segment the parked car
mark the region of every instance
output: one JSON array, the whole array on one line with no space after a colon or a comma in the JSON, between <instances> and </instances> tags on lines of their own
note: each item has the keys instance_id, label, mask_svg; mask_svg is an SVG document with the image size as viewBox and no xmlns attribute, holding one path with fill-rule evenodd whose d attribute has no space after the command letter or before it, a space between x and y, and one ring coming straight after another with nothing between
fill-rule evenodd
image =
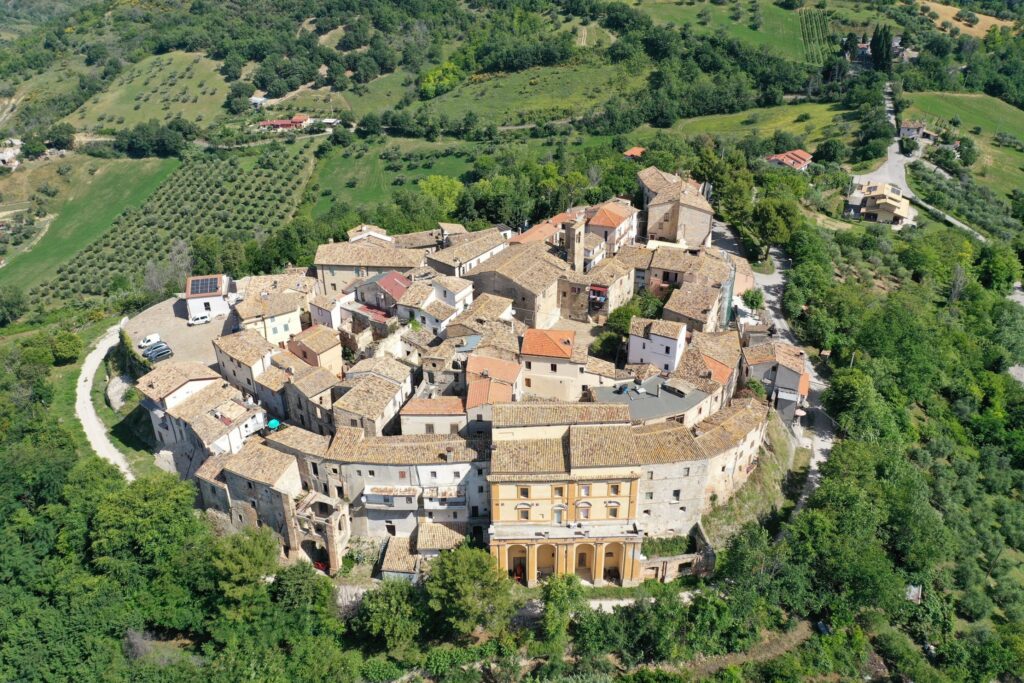
<instances>
[{"instance_id":1,"label":"parked car","mask_svg":"<svg viewBox=\"0 0 1024 683\"><path fill-rule=\"evenodd\" d=\"M159 342L151 346L144 350L142 354L144 358L150 359L155 354L165 349L171 348L166 342Z\"/></svg>"},{"instance_id":2,"label":"parked car","mask_svg":"<svg viewBox=\"0 0 1024 683\"><path fill-rule=\"evenodd\" d=\"M164 360L173 356L173 352L170 347L164 347L160 349L149 358L150 361L154 363Z\"/></svg>"},{"instance_id":3,"label":"parked car","mask_svg":"<svg viewBox=\"0 0 1024 683\"><path fill-rule=\"evenodd\" d=\"M191 326L206 324L211 322L211 317L209 313L201 313L196 315L195 315L189 319L188 324Z\"/></svg>"},{"instance_id":4,"label":"parked car","mask_svg":"<svg viewBox=\"0 0 1024 683\"><path fill-rule=\"evenodd\" d=\"M143 340L139 342L138 347L143 349L154 345L160 342L161 338L159 334L154 333L146 336Z\"/></svg>"}]
</instances>

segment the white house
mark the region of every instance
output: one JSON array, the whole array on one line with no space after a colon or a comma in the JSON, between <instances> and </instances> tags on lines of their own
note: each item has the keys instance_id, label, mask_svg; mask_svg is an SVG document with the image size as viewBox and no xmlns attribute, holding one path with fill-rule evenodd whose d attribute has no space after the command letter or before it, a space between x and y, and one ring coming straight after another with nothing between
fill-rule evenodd
<instances>
[{"instance_id":1,"label":"white house","mask_svg":"<svg viewBox=\"0 0 1024 683\"><path fill-rule=\"evenodd\" d=\"M401 429L402 434L440 434L459 435L467 425L465 402L460 396L441 396L433 398L415 398L408 401L400 411Z\"/></svg>"},{"instance_id":2,"label":"white house","mask_svg":"<svg viewBox=\"0 0 1024 683\"><path fill-rule=\"evenodd\" d=\"M405 291L397 303L397 316L404 321L413 320L436 335L440 334L455 317L467 309L473 300L473 288L471 282L458 277L441 275L431 279L414 281Z\"/></svg>"},{"instance_id":3,"label":"white house","mask_svg":"<svg viewBox=\"0 0 1024 683\"><path fill-rule=\"evenodd\" d=\"M150 415L154 433L161 444L165 446L175 442L170 432L166 427L165 415L167 410L176 406L208 386L221 380L218 374L203 364L193 361L160 363L154 370L139 378L136 387L143 396L142 405Z\"/></svg>"},{"instance_id":4,"label":"white house","mask_svg":"<svg viewBox=\"0 0 1024 683\"><path fill-rule=\"evenodd\" d=\"M627 362L631 364L650 364L665 372L674 372L682 359L686 344L686 325L679 322L634 317L631 322L628 347Z\"/></svg>"},{"instance_id":5,"label":"white house","mask_svg":"<svg viewBox=\"0 0 1024 683\"><path fill-rule=\"evenodd\" d=\"M231 278L224 274L216 275L193 276L186 279L185 292L185 297L189 321L202 314L208 315L212 318L223 315L227 315L230 311L230 306L228 298Z\"/></svg>"},{"instance_id":6,"label":"white house","mask_svg":"<svg viewBox=\"0 0 1024 683\"><path fill-rule=\"evenodd\" d=\"M309 307L312 325L321 325L335 330L340 329L343 318L342 311L344 303L355 301L355 291L345 293L315 296L310 302Z\"/></svg>"},{"instance_id":7,"label":"white house","mask_svg":"<svg viewBox=\"0 0 1024 683\"><path fill-rule=\"evenodd\" d=\"M588 358L586 346L576 343L576 334L572 331L530 328L524 334L521 347L521 357L524 368L524 392L528 395L541 398L569 401L579 401L585 387L585 370Z\"/></svg>"}]
</instances>

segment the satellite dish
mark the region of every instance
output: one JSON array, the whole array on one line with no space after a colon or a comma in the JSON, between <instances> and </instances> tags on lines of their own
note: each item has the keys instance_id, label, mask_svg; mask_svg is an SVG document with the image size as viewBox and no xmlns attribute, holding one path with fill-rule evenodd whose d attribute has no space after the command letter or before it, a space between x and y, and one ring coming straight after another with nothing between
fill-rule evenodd
<instances>
[{"instance_id":1,"label":"satellite dish","mask_svg":"<svg viewBox=\"0 0 1024 683\"><path fill-rule=\"evenodd\" d=\"M281 423L278 419L272 419L268 421L268 426L271 430L275 430L279 428Z\"/></svg>"}]
</instances>

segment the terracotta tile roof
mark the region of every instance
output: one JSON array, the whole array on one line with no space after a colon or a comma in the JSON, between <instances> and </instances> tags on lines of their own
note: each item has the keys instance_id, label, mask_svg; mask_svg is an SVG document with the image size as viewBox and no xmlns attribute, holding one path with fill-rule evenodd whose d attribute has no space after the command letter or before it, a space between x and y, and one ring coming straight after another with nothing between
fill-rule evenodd
<instances>
[{"instance_id":1,"label":"terracotta tile roof","mask_svg":"<svg viewBox=\"0 0 1024 683\"><path fill-rule=\"evenodd\" d=\"M191 381L212 381L220 379L220 375L205 365L194 361L172 361L158 364L155 369L144 375L137 380L136 387L141 393L152 400L159 402L175 391Z\"/></svg>"},{"instance_id":2,"label":"terracotta tile roof","mask_svg":"<svg viewBox=\"0 0 1024 683\"><path fill-rule=\"evenodd\" d=\"M510 247L472 269L467 275L471 280L476 276L484 276L494 274L501 275L523 290L536 294L545 292L556 283L559 276L570 268L566 262L549 252L546 245L535 243Z\"/></svg>"},{"instance_id":3,"label":"terracotta tile roof","mask_svg":"<svg viewBox=\"0 0 1024 683\"><path fill-rule=\"evenodd\" d=\"M465 541L468 528L465 522L452 521L436 522L421 520L418 524L416 534L416 547L419 552L426 550L450 550L456 548Z\"/></svg>"},{"instance_id":4,"label":"terracotta tile roof","mask_svg":"<svg viewBox=\"0 0 1024 683\"><path fill-rule=\"evenodd\" d=\"M413 552L410 536L396 536L389 538L386 550L380 568L382 572L413 574L418 573L419 559Z\"/></svg>"},{"instance_id":5,"label":"terracotta tile roof","mask_svg":"<svg viewBox=\"0 0 1024 683\"><path fill-rule=\"evenodd\" d=\"M255 378L255 382L260 385L275 393L282 391L284 387L290 380L290 375L283 369L275 365L272 365Z\"/></svg>"},{"instance_id":6,"label":"terracotta tile roof","mask_svg":"<svg viewBox=\"0 0 1024 683\"><path fill-rule=\"evenodd\" d=\"M665 305L664 310L695 321L707 322L710 314L722 294L722 289L707 283L699 281L689 282L684 281L678 288L673 290Z\"/></svg>"},{"instance_id":7,"label":"terracotta tile roof","mask_svg":"<svg viewBox=\"0 0 1024 683\"><path fill-rule=\"evenodd\" d=\"M593 226L613 229L618 227L638 212L636 208L619 201L611 200L591 208L588 212L593 211L587 222L588 227Z\"/></svg>"},{"instance_id":8,"label":"terracotta tile roof","mask_svg":"<svg viewBox=\"0 0 1024 683\"><path fill-rule=\"evenodd\" d=\"M574 425L569 428L569 448L571 469L579 468L638 464L639 455L630 425Z\"/></svg>"},{"instance_id":9,"label":"terracotta tile roof","mask_svg":"<svg viewBox=\"0 0 1024 683\"><path fill-rule=\"evenodd\" d=\"M240 391L226 382L216 383L207 386L175 406L168 409L167 413L173 417L186 423L205 445L209 445L255 414L264 412L262 408L244 403Z\"/></svg>"},{"instance_id":10,"label":"terracotta tile roof","mask_svg":"<svg viewBox=\"0 0 1024 683\"><path fill-rule=\"evenodd\" d=\"M628 406L616 404L555 402L546 401L499 404L494 406L493 417L494 428L499 428L587 424L620 423L629 423L630 417Z\"/></svg>"},{"instance_id":11,"label":"terracotta tile roof","mask_svg":"<svg viewBox=\"0 0 1024 683\"><path fill-rule=\"evenodd\" d=\"M332 460L343 460L345 455L351 451L357 443L363 440L365 436L365 431L361 428L341 425L337 425L334 434L331 438L326 454L326 458Z\"/></svg>"},{"instance_id":12,"label":"terracotta tile roof","mask_svg":"<svg viewBox=\"0 0 1024 683\"><path fill-rule=\"evenodd\" d=\"M457 312L456 308L440 300L435 300L424 306L423 310L440 322L446 321L454 316Z\"/></svg>"},{"instance_id":13,"label":"terracotta tile roof","mask_svg":"<svg viewBox=\"0 0 1024 683\"><path fill-rule=\"evenodd\" d=\"M585 249L593 251L605 245L605 240L595 233L589 232L585 234L583 242Z\"/></svg>"},{"instance_id":14,"label":"terracotta tile roof","mask_svg":"<svg viewBox=\"0 0 1024 683\"><path fill-rule=\"evenodd\" d=\"M517 474L564 473L568 471L563 440L558 437L548 439L521 439L495 442L491 466L491 474Z\"/></svg>"},{"instance_id":15,"label":"terracotta tile roof","mask_svg":"<svg viewBox=\"0 0 1024 683\"><path fill-rule=\"evenodd\" d=\"M513 304L512 299L507 298L487 293L483 293L476 297L466 310L459 314L450 322L449 330L456 326L465 326L478 334L485 323L498 320L512 308Z\"/></svg>"},{"instance_id":16,"label":"terracotta tile roof","mask_svg":"<svg viewBox=\"0 0 1024 683\"><path fill-rule=\"evenodd\" d=\"M220 488L225 489L222 473L224 464L230 456L230 454L224 453L210 455L196 470L194 476L198 479L214 484Z\"/></svg>"},{"instance_id":17,"label":"terracotta tile roof","mask_svg":"<svg viewBox=\"0 0 1024 683\"><path fill-rule=\"evenodd\" d=\"M637 453L642 454L643 464L656 464L707 459L707 455L703 452L690 430L681 423L673 421L668 421L654 424L633 427Z\"/></svg>"},{"instance_id":18,"label":"terracotta tile roof","mask_svg":"<svg viewBox=\"0 0 1024 683\"><path fill-rule=\"evenodd\" d=\"M742 443L751 432L760 428L767 421L768 405L754 398L735 399L730 405L713 414L696 426L696 442L708 456L715 456Z\"/></svg>"},{"instance_id":19,"label":"terracotta tile roof","mask_svg":"<svg viewBox=\"0 0 1024 683\"><path fill-rule=\"evenodd\" d=\"M738 333L734 330L716 332L694 332L690 342L707 358L713 359L732 370L738 368L741 355L741 348Z\"/></svg>"},{"instance_id":20,"label":"terracotta tile roof","mask_svg":"<svg viewBox=\"0 0 1024 683\"><path fill-rule=\"evenodd\" d=\"M373 464L418 465L441 464L448 462L465 463L488 460L490 456L490 441L470 439L449 435L397 435L341 441L337 435L332 442L328 452L329 458L343 462Z\"/></svg>"},{"instance_id":21,"label":"terracotta tile roof","mask_svg":"<svg viewBox=\"0 0 1024 683\"><path fill-rule=\"evenodd\" d=\"M291 376L291 384L299 393L309 399L313 399L341 383L337 376L329 370L323 367L310 367L309 370Z\"/></svg>"},{"instance_id":22,"label":"terracotta tile roof","mask_svg":"<svg viewBox=\"0 0 1024 683\"><path fill-rule=\"evenodd\" d=\"M428 263L434 262L453 267L466 263L481 256L505 243L504 236L496 229L492 228L476 232L470 233L456 244L427 256Z\"/></svg>"},{"instance_id":23,"label":"terracotta tile roof","mask_svg":"<svg viewBox=\"0 0 1024 683\"><path fill-rule=\"evenodd\" d=\"M449 415L464 415L466 411L463 398L455 396L443 396L432 398L411 398L400 411L401 415L418 416Z\"/></svg>"},{"instance_id":24,"label":"terracotta tile roof","mask_svg":"<svg viewBox=\"0 0 1024 683\"><path fill-rule=\"evenodd\" d=\"M393 235L392 239L396 247L408 249L438 249L442 236L439 230L427 230L409 233L405 233Z\"/></svg>"},{"instance_id":25,"label":"terracotta tile roof","mask_svg":"<svg viewBox=\"0 0 1024 683\"><path fill-rule=\"evenodd\" d=\"M425 252L418 249L405 249L365 240L354 242L331 243L318 246L314 262L318 266L363 266L375 268L393 268L397 270L409 269L423 265Z\"/></svg>"},{"instance_id":26,"label":"terracotta tile roof","mask_svg":"<svg viewBox=\"0 0 1024 683\"><path fill-rule=\"evenodd\" d=\"M318 434L294 425L286 425L275 431L271 431L264 439L267 446L286 452L295 452L318 457L323 457L327 452L332 437Z\"/></svg>"},{"instance_id":27,"label":"terracotta tile roof","mask_svg":"<svg viewBox=\"0 0 1024 683\"><path fill-rule=\"evenodd\" d=\"M466 410L470 411L482 405L493 405L497 403L510 402L513 398L513 385L497 381L490 378L470 379L467 386Z\"/></svg>"},{"instance_id":28,"label":"terracotta tile roof","mask_svg":"<svg viewBox=\"0 0 1024 683\"><path fill-rule=\"evenodd\" d=\"M637 173L638 180L642 184L651 192L655 194L682 181L680 176L662 171L655 166L650 166Z\"/></svg>"},{"instance_id":29,"label":"terracotta tile roof","mask_svg":"<svg viewBox=\"0 0 1024 683\"><path fill-rule=\"evenodd\" d=\"M403 275L395 271L386 271L388 272L379 273L372 276L355 285L357 288L366 285L375 284L382 290L391 296L396 301L400 299L412 282Z\"/></svg>"},{"instance_id":30,"label":"terracotta tile roof","mask_svg":"<svg viewBox=\"0 0 1024 683\"><path fill-rule=\"evenodd\" d=\"M237 333L213 339L213 344L226 355L242 364L250 367L268 354L279 348L268 342L264 337L254 330L246 329Z\"/></svg>"},{"instance_id":31,"label":"terracotta tile roof","mask_svg":"<svg viewBox=\"0 0 1024 683\"><path fill-rule=\"evenodd\" d=\"M767 157L768 161L780 163L790 168L800 170L807 166L812 160L812 155L801 149L796 149L780 153L771 155Z\"/></svg>"},{"instance_id":32,"label":"terracotta tile roof","mask_svg":"<svg viewBox=\"0 0 1024 683\"><path fill-rule=\"evenodd\" d=\"M624 151L623 155L629 158L634 158L634 159L642 157L645 152L646 152L646 148L638 146L634 146Z\"/></svg>"},{"instance_id":33,"label":"terracotta tile roof","mask_svg":"<svg viewBox=\"0 0 1024 683\"><path fill-rule=\"evenodd\" d=\"M460 277L444 275L439 275L434 278L433 282L440 285L449 291L454 293L458 293L472 287L472 282Z\"/></svg>"},{"instance_id":34,"label":"terracotta tile roof","mask_svg":"<svg viewBox=\"0 0 1024 683\"><path fill-rule=\"evenodd\" d=\"M340 294L333 295L316 295L310 302L310 304L324 310L330 311L340 305L341 299L344 295Z\"/></svg>"},{"instance_id":35,"label":"terracotta tile roof","mask_svg":"<svg viewBox=\"0 0 1024 683\"><path fill-rule=\"evenodd\" d=\"M655 251L640 245L626 245L619 250L613 260L636 270L646 270L650 267Z\"/></svg>"},{"instance_id":36,"label":"terracotta tile roof","mask_svg":"<svg viewBox=\"0 0 1024 683\"><path fill-rule=\"evenodd\" d=\"M401 387L391 380L375 375L367 375L341 384L342 387L347 387L347 391L335 401L333 405L334 409L342 411L365 418L378 420L384 414L387 407L401 395Z\"/></svg>"},{"instance_id":37,"label":"terracotta tile roof","mask_svg":"<svg viewBox=\"0 0 1024 683\"><path fill-rule=\"evenodd\" d=\"M522 372L522 366L518 363L491 357L473 354L468 357L466 368L467 377L471 379L478 378L485 376L507 384L514 384Z\"/></svg>"},{"instance_id":38,"label":"terracotta tile roof","mask_svg":"<svg viewBox=\"0 0 1024 683\"><path fill-rule=\"evenodd\" d=\"M326 326L317 324L310 327L295 335L292 340L303 344L312 351L319 355L340 345L340 341L338 333Z\"/></svg>"},{"instance_id":39,"label":"terracotta tile roof","mask_svg":"<svg viewBox=\"0 0 1024 683\"><path fill-rule=\"evenodd\" d=\"M614 363L595 357L589 356L585 368L586 373L606 377L617 380L629 378L629 373L625 370L617 369Z\"/></svg>"},{"instance_id":40,"label":"terracotta tile roof","mask_svg":"<svg viewBox=\"0 0 1024 683\"><path fill-rule=\"evenodd\" d=\"M256 297L263 293L289 292L302 294L307 298L317 292L318 284L316 278L308 275L305 268L288 268L282 273L266 275L255 275L244 278L238 284L238 290L244 293L246 299Z\"/></svg>"},{"instance_id":41,"label":"terracotta tile roof","mask_svg":"<svg viewBox=\"0 0 1024 683\"><path fill-rule=\"evenodd\" d=\"M633 364L626 364L624 368L632 378L638 378L642 381L661 374L661 369L650 363L635 363Z\"/></svg>"},{"instance_id":42,"label":"terracotta tile roof","mask_svg":"<svg viewBox=\"0 0 1024 683\"><path fill-rule=\"evenodd\" d=\"M527 330L523 338L521 350L522 355L526 355L565 359L572 358L576 335L574 331L568 330L538 329L532 328Z\"/></svg>"},{"instance_id":43,"label":"terracotta tile roof","mask_svg":"<svg viewBox=\"0 0 1024 683\"><path fill-rule=\"evenodd\" d=\"M434 288L430 280L422 280L420 281L413 281L397 301L398 304L414 308L421 308L433 295Z\"/></svg>"},{"instance_id":44,"label":"terracotta tile roof","mask_svg":"<svg viewBox=\"0 0 1024 683\"><path fill-rule=\"evenodd\" d=\"M381 357L362 359L346 371L347 377L360 375L364 373L370 373L378 375L397 383L404 383L409 377L411 373L409 366L390 357L384 356Z\"/></svg>"},{"instance_id":45,"label":"terracotta tile roof","mask_svg":"<svg viewBox=\"0 0 1024 683\"><path fill-rule=\"evenodd\" d=\"M677 340L683 337L686 328L683 323L665 320L643 318L635 315L631 320L630 329L630 335L650 339L652 335L656 335L666 338Z\"/></svg>"},{"instance_id":46,"label":"terracotta tile roof","mask_svg":"<svg viewBox=\"0 0 1024 683\"><path fill-rule=\"evenodd\" d=\"M512 236L509 240L510 245L519 245L546 242L560 231L560 227L550 220L536 224L522 233Z\"/></svg>"},{"instance_id":47,"label":"terracotta tile roof","mask_svg":"<svg viewBox=\"0 0 1024 683\"><path fill-rule=\"evenodd\" d=\"M242 321L260 318L266 318L295 313L301 311L306 301L306 296L298 292L281 292L264 294L247 295L245 299L236 304L235 310Z\"/></svg>"},{"instance_id":48,"label":"terracotta tile roof","mask_svg":"<svg viewBox=\"0 0 1024 683\"><path fill-rule=\"evenodd\" d=\"M464 234L468 232L464 225L457 223L438 222L438 227L448 235L460 234Z\"/></svg>"}]
</instances>

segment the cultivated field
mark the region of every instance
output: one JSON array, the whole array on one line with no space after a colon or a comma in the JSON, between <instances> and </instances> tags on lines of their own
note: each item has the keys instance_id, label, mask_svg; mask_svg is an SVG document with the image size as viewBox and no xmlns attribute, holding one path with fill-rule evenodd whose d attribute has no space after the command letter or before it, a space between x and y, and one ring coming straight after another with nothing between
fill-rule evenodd
<instances>
[{"instance_id":1,"label":"cultivated field","mask_svg":"<svg viewBox=\"0 0 1024 683\"><path fill-rule=\"evenodd\" d=\"M940 16L933 21L937 27L944 21L949 21L964 34L976 37L983 37L992 26L1001 27L1013 27L1013 22L978 13L975 13L979 19L978 23L973 26L955 19L956 14L961 11L960 7L930 2L925 2L921 4L936 12Z\"/></svg>"},{"instance_id":2,"label":"cultivated field","mask_svg":"<svg viewBox=\"0 0 1024 683\"><path fill-rule=\"evenodd\" d=\"M757 108L731 114L703 116L680 120L670 130L677 133L689 136L705 133L712 135L744 135L754 132L764 135L780 130L804 136L811 152L819 141L829 136L848 137L854 128L845 118L847 113L836 104L803 103L764 108ZM644 125L638 132L640 138L652 135L656 130Z\"/></svg>"},{"instance_id":3,"label":"cultivated field","mask_svg":"<svg viewBox=\"0 0 1024 683\"><path fill-rule=\"evenodd\" d=\"M111 227L118 214L131 207L138 207L179 164L178 160L147 159L143 160L102 160L76 155L65 160L30 163L23 169L0 180L0 190L5 206L38 198L44 202L45 208L54 218L30 249L8 254L8 265L0 270L0 282L15 283L23 287L32 287L56 275L58 268L91 243L101 238ZM51 199L40 194L39 189L45 187L54 188L57 192ZM62 166L69 170L63 175L57 172Z\"/></svg>"},{"instance_id":4,"label":"cultivated field","mask_svg":"<svg viewBox=\"0 0 1024 683\"><path fill-rule=\"evenodd\" d=\"M227 95L228 86L217 70L219 64L196 53L174 52L147 58L128 68L104 91L96 95L65 119L80 129L128 126L154 118L163 121L179 115L189 120L209 123L223 111L222 107Z\"/></svg>"},{"instance_id":5,"label":"cultivated field","mask_svg":"<svg viewBox=\"0 0 1024 683\"><path fill-rule=\"evenodd\" d=\"M728 35L754 46L763 47L795 61L804 61L805 55L799 12L783 9L765 0L758 0L762 22L758 29L751 28L750 2L743 2L738 5L717 5L706 1L688 0L682 4L676 0L640 0L638 8L647 13L658 23L672 23L678 26L689 24L696 30L708 32L723 29ZM709 13L708 25L701 24L699 14L705 10Z\"/></svg>"},{"instance_id":6,"label":"cultivated field","mask_svg":"<svg viewBox=\"0 0 1024 683\"><path fill-rule=\"evenodd\" d=\"M531 122L546 122L576 115L604 102L617 93L629 93L644 82L647 73L633 75L620 66L583 63L529 69L521 72L483 77L465 84L454 90L429 101L428 107L454 118L462 118L468 111L473 111L484 121L504 125L515 125Z\"/></svg>"},{"instance_id":7,"label":"cultivated field","mask_svg":"<svg viewBox=\"0 0 1024 683\"><path fill-rule=\"evenodd\" d=\"M59 275L44 292L38 292L45 301L58 296L93 295L107 292L115 278L122 276L130 281L141 276L147 261L166 259L176 243L187 243L197 234L211 234L225 240L243 240L265 235L291 218L312 168L311 156L312 144L275 144L246 148L235 154L195 156L185 161L140 208L125 211L117 217L111 230L105 238L94 242L69 263L58 270Z\"/></svg>"},{"instance_id":8,"label":"cultivated field","mask_svg":"<svg viewBox=\"0 0 1024 683\"><path fill-rule=\"evenodd\" d=\"M958 116L961 121L960 132L970 134L979 147L980 157L972 168L977 181L1003 195L1009 194L1012 190L1024 188L1024 152L998 145L995 140L996 133L1007 133L1024 142L1024 112L998 99L981 94L923 93L909 93L908 97L912 103L910 108L902 114L904 119L921 119L933 126L948 126L951 119ZM972 131L977 127L981 131L975 135Z\"/></svg>"}]
</instances>

